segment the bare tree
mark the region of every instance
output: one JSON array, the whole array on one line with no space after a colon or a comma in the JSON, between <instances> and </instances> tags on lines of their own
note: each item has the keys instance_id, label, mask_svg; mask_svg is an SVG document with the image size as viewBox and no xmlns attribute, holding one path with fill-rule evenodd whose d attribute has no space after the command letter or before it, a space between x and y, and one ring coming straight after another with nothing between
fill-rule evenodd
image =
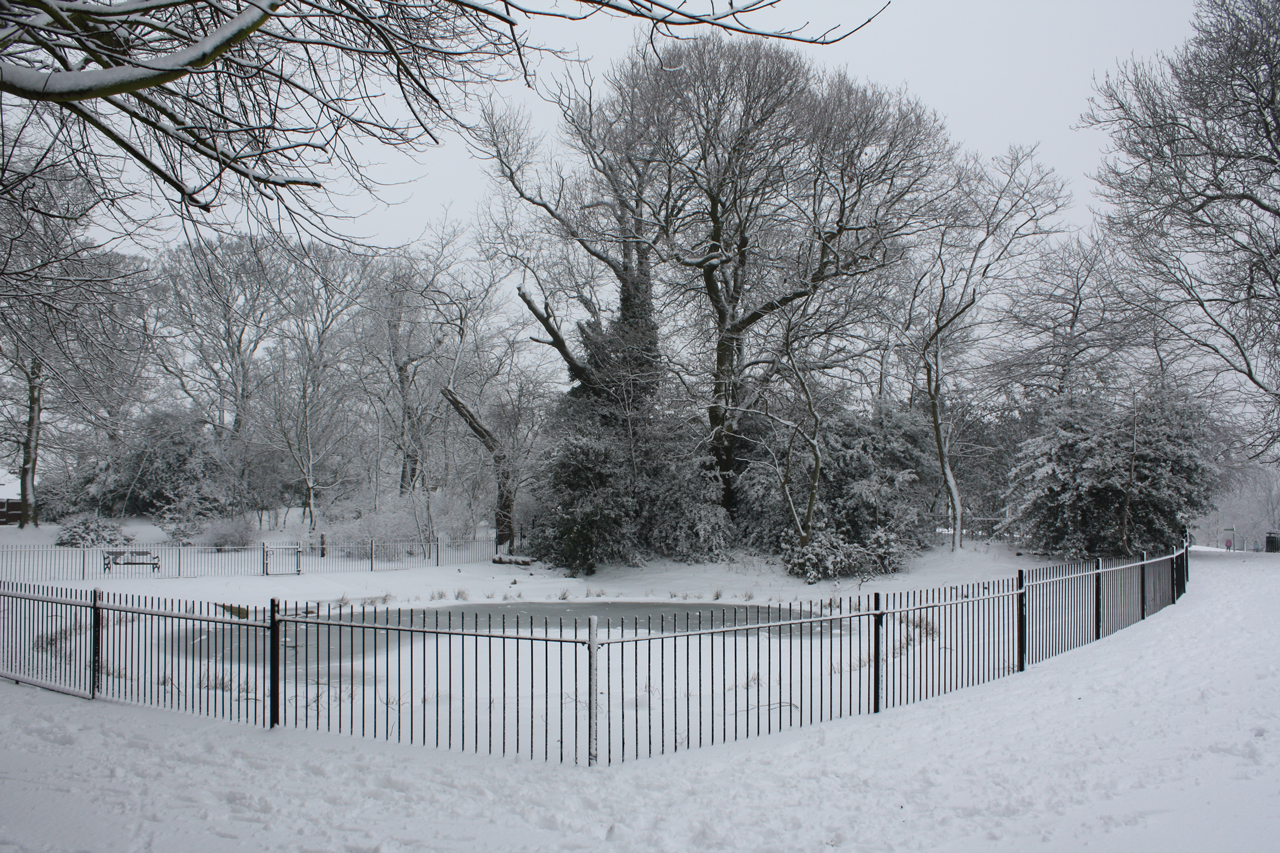
<instances>
[{"instance_id":1,"label":"bare tree","mask_svg":"<svg viewBox=\"0 0 1280 853\"><path fill-rule=\"evenodd\" d=\"M453 122L475 92L498 80L525 74L526 52L537 49L520 29L521 21L542 17L581 18L597 13L616 14L647 22L660 34L695 26L820 42L836 41L848 32L831 30L808 39L799 28L762 32L748 23L750 14L775 5L776 0L712 3L592 0L559 8L464 0L339 0L334 4L306 0L220 3L213 0L172 0L160 3L99 3L89 0L9 3L0 8L0 96L6 129L15 116L41 121L38 136L76 152L86 173L100 172L98 157L122 157L145 170L179 206L208 210L227 196L259 204L264 213L279 205L304 214L316 213L298 189L319 186L323 173L335 165L367 188L363 161L353 144L362 138L416 152L437 141L439 128ZM52 105L54 109L31 112L31 103Z\"/></svg>"},{"instance_id":2,"label":"bare tree","mask_svg":"<svg viewBox=\"0 0 1280 853\"><path fill-rule=\"evenodd\" d=\"M272 442L284 453L301 487L305 513L313 530L317 524L317 501L322 494L329 497L354 481L352 468L359 450L351 441L359 433L363 414L357 407L360 376L348 360L354 351L353 325L369 260L342 249L313 244L297 255L287 272L292 280L281 282L281 323L267 357L269 383L264 395L266 430Z\"/></svg>"},{"instance_id":3,"label":"bare tree","mask_svg":"<svg viewBox=\"0 0 1280 853\"><path fill-rule=\"evenodd\" d=\"M1002 288L1005 300L994 309L998 339L985 357L990 383L1034 400L1052 397L1108 381L1120 367L1114 358L1125 349L1143 343L1142 327L1150 325L1132 317L1114 297L1113 288L1122 270L1109 245L1096 237L1076 237L1056 245L1024 268L1025 273Z\"/></svg>"},{"instance_id":4,"label":"bare tree","mask_svg":"<svg viewBox=\"0 0 1280 853\"><path fill-rule=\"evenodd\" d=\"M447 411L437 392L447 381L448 363L454 349L449 343L453 303L466 297L457 292L452 268L459 260L458 234L447 229L422 249L397 253L375 263L366 289L359 322L358 346L361 350L370 402L387 429L379 432L395 446L399 494L407 495L425 486L427 442L440 425Z\"/></svg>"},{"instance_id":5,"label":"bare tree","mask_svg":"<svg viewBox=\"0 0 1280 853\"><path fill-rule=\"evenodd\" d=\"M1256 452L1263 453L1280 441L1280 269L1275 236L1280 225L1280 134L1274 117L1280 102L1280 4L1270 0L1203 0L1197 5L1193 37L1173 54L1148 62L1129 61L1100 83L1086 122L1111 133L1113 152L1098 173L1104 197L1116 206L1107 218L1107 228L1120 241L1133 269L1125 300L1190 350L1211 361L1249 397L1239 404L1258 413Z\"/></svg>"},{"instance_id":6,"label":"bare tree","mask_svg":"<svg viewBox=\"0 0 1280 853\"><path fill-rule=\"evenodd\" d=\"M98 419L103 401L119 396L109 382L120 379L116 367L135 381L125 383L126 392L136 389L140 354L148 351L149 335L138 315L137 265L87 239L83 214L94 206L94 187L63 169L49 168L19 193L0 196L0 363L21 388L20 416L11 415L19 458L21 525L38 524L36 482L47 410L53 404L64 413L74 410L78 423Z\"/></svg>"},{"instance_id":7,"label":"bare tree","mask_svg":"<svg viewBox=\"0 0 1280 853\"><path fill-rule=\"evenodd\" d=\"M618 284L616 326L628 329L617 349L639 360L625 374L642 379L656 366L658 303L682 337L679 375L707 415L711 449L723 481L725 505L731 505L740 413L750 408L757 383L775 375L767 335L773 314L824 291L875 288L871 274L900 257L907 237L927 226L940 186L936 179L951 153L939 119L905 96L854 83L842 74L820 75L801 58L775 45L704 38L659 48L656 56L643 45L606 77L603 95L588 85L562 87L554 96L562 112L566 142L581 164L577 172L563 166L540 170L527 129L509 116L490 116L480 140L502 182L547 219L554 234L576 247ZM523 298L578 382L592 384L592 360L576 357L544 294L542 302L524 293ZM594 324L588 322L578 331L590 353ZM584 300L579 286L576 299L591 313L599 304Z\"/></svg>"},{"instance_id":8,"label":"bare tree","mask_svg":"<svg viewBox=\"0 0 1280 853\"><path fill-rule=\"evenodd\" d=\"M904 349L910 354L921 391L928 403L939 470L948 495L953 550L963 543L963 500L951 460L951 431L946 406L949 387L970 340L975 316L992 289L1019 278L1056 227L1054 218L1067 201L1061 179L1034 161L1031 150L1014 148L985 167L973 157L958 162L943 219L927 239L922 240L914 261L911 284L902 328Z\"/></svg>"}]
</instances>

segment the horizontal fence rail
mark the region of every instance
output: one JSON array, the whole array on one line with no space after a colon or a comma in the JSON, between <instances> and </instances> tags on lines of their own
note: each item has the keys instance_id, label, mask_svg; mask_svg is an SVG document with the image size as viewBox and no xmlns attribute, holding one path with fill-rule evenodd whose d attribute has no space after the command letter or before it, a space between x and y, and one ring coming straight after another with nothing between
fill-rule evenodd
<instances>
[{"instance_id":1,"label":"horizontal fence rail","mask_svg":"<svg viewBox=\"0 0 1280 853\"><path fill-rule=\"evenodd\" d=\"M645 616L557 618L502 613L273 602L267 607L185 601L0 582L0 676L76 695L165 708L264 726L280 725L459 750L592 765L618 762L754 737L853 715L875 713L991 681L1120 630L1175 602L1187 587L1186 549L1156 559L1097 561L1033 569L1003 580L787 605L740 605L671 613L647 604Z\"/></svg>"},{"instance_id":2,"label":"horizontal fence rail","mask_svg":"<svg viewBox=\"0 0 1280 853\"><path fill-rule=\"evenodd\" d=\"M70 548L54 546L0 546L0 579L34 583L115 578L161 577L165 578L388 571L425 566L457 565L490 561L499 552L492 538L460 541L390 542L370 540L299 544L264 544L242 547L131 545L90 548Z\"/></svg>"}]
</instances>

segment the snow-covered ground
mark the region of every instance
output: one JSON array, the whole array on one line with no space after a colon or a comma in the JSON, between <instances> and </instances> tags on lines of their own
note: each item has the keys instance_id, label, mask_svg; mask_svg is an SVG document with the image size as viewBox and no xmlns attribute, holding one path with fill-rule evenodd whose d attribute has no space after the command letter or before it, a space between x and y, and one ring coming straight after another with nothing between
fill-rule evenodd
<instances>
[{"instance_id":1,"label":"snow-covered ground","mask_svg":"<svg viewBox=\"0 0 1280 853\"><path fill-rule=\"evenodd\" d=\"M812 585L782 572L777 560L743 553L717 563L693 565L669 560L653 560L637 566L606 566L590 577L569 578L564 571L539 565L527 568L489 563L408 568L403 570L294 575L185 578L91 578L86 581L48 582L63 587L100 587L108 591L210 601L231 601L247 605L266 605L273 596L286 601L363 601L420 606L449 605L464 601L519 599L534 601L568 599L717 601L758 603L821 600L866 592L923 589L951 584L1010 577L1019 570L1046 564L1044 560L997 543L975 542L955 554L943 547L916 555L905 572L860 584L855 580L827 581ZM37 530L0 527L0 545L54 544L56 525L46 525ZM124 525L140 545L163 540L164 533L151 525L134 521ZM290 537L285 533L275 535L281 541Z\"/></svg>"},{"instance_id":2,"label":"snow-covered ground","mask_svg":"<svg viewBox=\"0 0 1280 853\"><path fill-rule=\"evenodd\" d=\"M86 701L8 683L0 684L0 851L238 850L324 851L619 850L957 850L1272 851L1280 833L1280 556L1196 551L1188 593L1178 604L1123 632L996 682L886 713L613 767L587 768L455 753L290 730L267 731L161 711ZM933 585L926 566L912 585ZM389 583L398 573L379 573L370 579ZM662 582L674 583L679 571L671 567Z\"/></svg>"}]
</instances>

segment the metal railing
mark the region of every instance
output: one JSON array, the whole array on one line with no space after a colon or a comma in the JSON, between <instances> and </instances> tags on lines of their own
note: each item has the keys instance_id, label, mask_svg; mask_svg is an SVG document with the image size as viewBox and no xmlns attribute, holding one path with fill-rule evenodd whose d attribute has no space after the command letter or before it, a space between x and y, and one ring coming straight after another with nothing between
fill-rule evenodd
<instances>
[{"instance_id":1,"label":"metal railing","mask_svg":"<svg viewBox=\"0 0 1280 853\"><path fill-rule=\"evenodd\" d=\"M462 541L390 542L367 540L288 544L261 544L243 547L130 545L89 548L70 548L54 546L0 546L0 579L35 583L127 577L188 577L386 571L425 566L455 565L490 561L498 551L492 538Z\"/></svg>"},{"instance_id":2,"label":"metal railing","mask_svg":"<svg viewBox=\"0 0 1280 853\"><path fill-rule=\"evenodd\" d=\"M1187 585L1187 550L1154 559L1082 563L1034 569L1004 580L788 605L739 605L672 614L646 604L650 613L617 619L532 617L499 613L280 603L262 609L0 583L0 676L81 696L158 706L266 726L281 725L477 752L589 764L616 762L753 737L857 714L876 713L993 680L1122 629L1176 601Z\"/></svg>"}]
</instances>

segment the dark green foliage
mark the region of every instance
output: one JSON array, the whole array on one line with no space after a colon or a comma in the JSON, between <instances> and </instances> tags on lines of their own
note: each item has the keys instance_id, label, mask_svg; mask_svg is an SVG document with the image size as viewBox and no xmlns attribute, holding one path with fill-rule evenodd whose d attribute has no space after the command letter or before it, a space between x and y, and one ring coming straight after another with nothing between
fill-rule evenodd
<instances>
[{"instance_id":1,"label":"dark green foliage","mask_svg":"<svg viewBox=\"0 0 1280 853\"><path fill-rule=\"evenodd\" d=\"M880 527L873 530L863 543L851 543L838 534L822 528L814 530L807 543L801 545L793 537L784 542L782 548L782 561L790 574L804 578L809 583L842 577L867 577L898 572L904 567L911 550L894 531Z\"/></svg>"},{"instance_id":2,"label":"dark green foliage","mask_svg":"<svg viewBox=\"0 0 1280 853\"><path fill-rule=\"evenodd\" d=\"M656 415L641 420L590 398L566 398L553 428L560 436L536 495L540 505L529 545L532 556L589 575L601 562L632 561L649 554L688 559L709 556L728 544L728 517L719 505L719 483L709 469L709 461L697 456L693 437L680 421Z\"/></svg>"},{"instance_id":3,"label":"dark green foliage","mask_svg":"<svg viewBox=\"0 0 1280 853\"><path fill-rule=\"evenodd\" d=\"M1185 523L1211 509L1220 480L1223 445L1205 407L1175 391L1156 390L1123 407L1097 397L1071 396L1060 399L1045 413L1040 433L1024 442L1011 478L1010 510L1034 544L1046 550L1071 556L1136 554L1141 551L1164 552L1177 546Z\"/></svg>"},{"instance_id":4,"label":"dark green foliage","mask_svg":"<svg viewBox=\"0 0 1280 853\"><path fill-rule=\"evenodd\" d=\"M936 477L929 452L928 426L919 412L880 404L867 417L845 416L827 436L828 447L824 467L825 499L829 507L829 523L849 542L867 544L880 531L890 531L912 545L921 534L922 518L936 490Z\"/></svg>"},{"instance_id":5,"label":"dark green foliage","mask_svg":"<svg viewBox=\"0 0 1280 853\"><path fill-rule=\"evenodd\" d=\"M159 515L177 506L190 506L198 514L209 514L218 498L207 493L207 488L217 472L211 441L202 425L188 412L156 412L145 416L137 426L132 446L118 456L106 470L101 472L90 487L102 509L112 515Z\"/></svg>"},{"instance_id":6,"label":"dark green foliage","mask_svg":"<svg viewBox=\"0 0 1280 853\"><path fill-rule=\"evenodd\" d=\"M906 551L922 541L924 516L936 490L936 475L929 454L928 426L919 413L884 403L863 414L847 411L831 418L820 436L823 460L818 485L816 520L812 537L821 536L851 546L864 547L874 539L889 536ZM779 481L780 447L772 457L761 448L736 483L740 502L739 524L748 539L761 547L795 550L798 546L798 530ZM793 501L807 501L807 488L802 495L794 484L807 482L811 473L811 457L796 452L791 460ZM832 555L833 565L845 565L844 558Z\"/></svg>"}]
</instances>

